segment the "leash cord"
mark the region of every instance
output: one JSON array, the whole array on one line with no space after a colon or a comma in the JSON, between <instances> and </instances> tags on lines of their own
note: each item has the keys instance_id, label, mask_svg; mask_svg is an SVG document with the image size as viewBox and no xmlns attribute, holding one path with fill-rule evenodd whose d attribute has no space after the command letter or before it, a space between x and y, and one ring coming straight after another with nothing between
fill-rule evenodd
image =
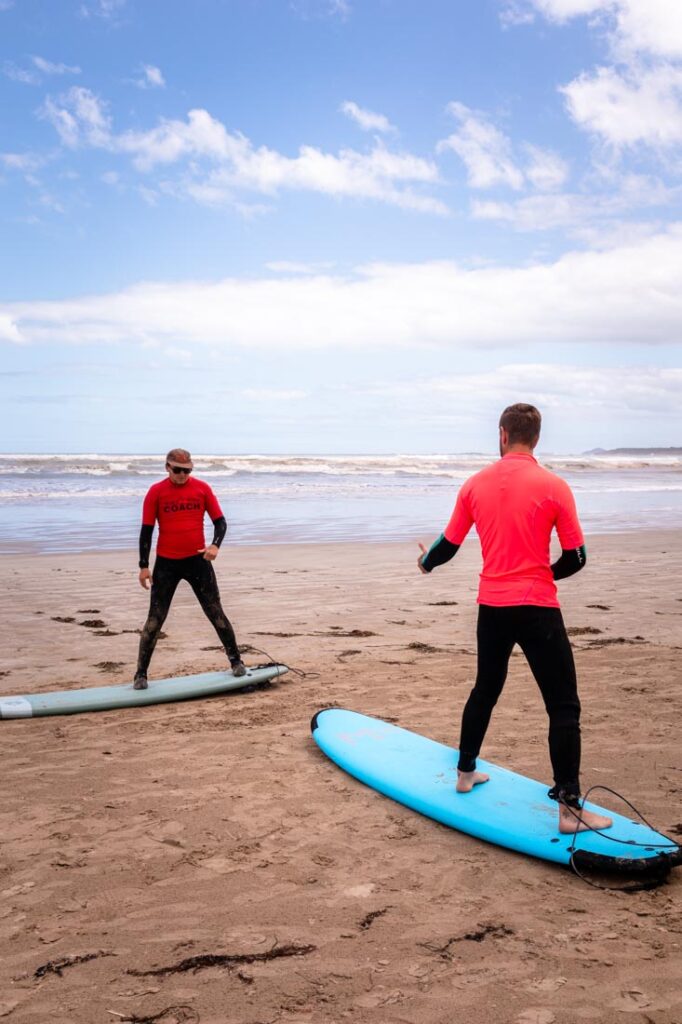
<instances>
[{"instance_id":1,"label":"leash cord","mask_svg":"<svg viewBox=\"0 0 682 1024\"><path fill-rule=\"evenodd\" d=\"M308 679L319 678L320 674L316 672L306 672L290 665L287 665L288 670L303 679ZM256 648L249 644L249 649L255 653L260 654L269 659L271 665L275 665L282 663L273 658L269 652Z\"/></svg>"},{"instance_id":2,"label":"leash cord","mask_svg":"<svg viewBox=\"0 0 682 1024\"><path fill-rule=\"evenodd\" d=\"M583 802L583 807L592 792L599 790L606 792L623 801L646 826L666 839L667 843L637 842L630 840L621 840L609 835L604 831L588 825L583 819L581 813L577 813L570 805L568 808L580 824L585 825L585 830L595 833L610 841L626 845L665 850L670 848L679 849L679 845L675 840L656 829L635 806L626 797L607 786L601 785L593 785L586 793ZM576 841L580 832L576 830L569 848L571 868L579 878L593 887L606 891L629 892L645 891L655 888L665 880L667 873L663 865L655 878L622 886L610 886L595 882L583 875L575 863L575 854L582 851L576 850Z\"/></svg>"}]
</instances>

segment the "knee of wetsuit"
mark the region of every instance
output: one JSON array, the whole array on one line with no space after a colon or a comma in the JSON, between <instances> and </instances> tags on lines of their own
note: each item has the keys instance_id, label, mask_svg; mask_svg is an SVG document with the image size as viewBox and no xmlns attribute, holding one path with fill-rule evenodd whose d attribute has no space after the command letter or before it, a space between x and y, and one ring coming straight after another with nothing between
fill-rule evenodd
<instances>
[{"instance_id":1,"label":"knee of wetsuit","mask_svg":"<svg viewBox=\"0 0 682 1024\"><path fill-rule=\"evenodd\" d=\"M580 715L580 703L571 702L556 706L550 709L550 725L551 729L574 728L579 725Z\"/></svg>"}]
</instances>

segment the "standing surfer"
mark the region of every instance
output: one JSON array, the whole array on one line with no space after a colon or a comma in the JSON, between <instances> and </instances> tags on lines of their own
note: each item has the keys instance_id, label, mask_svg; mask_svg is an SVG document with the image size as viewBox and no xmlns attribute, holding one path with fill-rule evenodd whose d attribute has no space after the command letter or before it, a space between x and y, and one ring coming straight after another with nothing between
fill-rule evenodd
<instances>
[{"instance_id":1,"label":"standing surfer","mask_svg":"<svg viewBox=\"0 0 682 1024\"><path fill-rule=\"evenodd\" d=\"M218 586L212 563L217 557L228 526L216 497L208 484L191 476L193 469L191 455L187 450L176 448L168 452L165 466L168 477L151 486L144 500L141 532L139 540L139 582L144 589L151 589L149 614L141 634L138 661L134 682L135 689L146 689L148 667L161 629L167 616L178 584L183 579L189 583L205 614L215 629L229 659L233 675L240 677L246 674L232 626L222 608ZM148 568L154 526L158 520L159 532L153 575ZM209 514L214 526L214 535L211 544L206 547L204 535L204 514Z\"/></svg>"},{"instance_id":2,"label":"standing surfer","mask_svg":"<svg viewBox=\"0 0 682 1024\"><path fill-rule=\"evenodd\" d=\"M463 794L490 780L488 775L476 770L476 762L495 705L505 684L511 652L517 642L525 656L542 694L549 719L549 748L555 784L548 794L559 803L559 830L566 833L611 826L611 819L585 810L580 801L580 708L573 655L561 613L555 581L576 574L586 562L584 540L572 493L567 483L538 464L533 453L540 437L541 415L534 406L519 403L504 409L499 422L500 459L468 479L461 488L449 524L428 551L420 543L419 570L425 574L454 557L473 524L479 536L484 557L478 594L477 677L461 717L457 791ZM555 528L562 548L561 558L550 565L550 537Z\"/></svg>"}]
</instances>

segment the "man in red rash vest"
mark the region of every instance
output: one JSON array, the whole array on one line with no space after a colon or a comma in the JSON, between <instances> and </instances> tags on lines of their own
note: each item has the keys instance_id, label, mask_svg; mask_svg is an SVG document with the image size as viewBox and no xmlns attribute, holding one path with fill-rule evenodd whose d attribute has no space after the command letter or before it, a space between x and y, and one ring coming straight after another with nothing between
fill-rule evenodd
<instances>
[{"instance_id":1,"label":"man in red rash vest","mask_svg":"<svg viewBox=\"0 0 682 1024\"><path fill-rule=\"evenodd\" d=\"M191 476L193 465L190 453L183 449L171 449L166 458L167 478L151 486L144 500L139 546L139 583L146 589L151 588L149 615L141 633L137 668L134 681L134 689L146 689L148 667L161 629L165 621L177 586L183 578L189 583L205 614L214 627L229 659L233 674L240 677L246 674L232 626L222 607L213 564L228 527L217 499L209 485ZM154 571L150 573L149 562L153 532L156 521L160 525ZM214 534L211 544L206 547L204 535L204 513L209 514L214 526Z\"/></svg>"},{"instance_id":2,"label":"man in red rash vest","mask_svg":"<svg viewBox=\"0 0 682 1024\"><path fill-rule=\"evenodd\" d=\"M559 831L565 833L610 827L611 819L586 810L580 803L580 709L573 655L560 610L555 581L577 573L586 563L585 546L573 496L567 483L539 465L532 454L539 440L541 424L540 412L531 405L517 404L504 409L499 422L500 459L468 479L460 489L454 511L445 530L428 551L422 544L417 566L423 574L453 558L474 524L482 546L483 562L478 595L479 612L477 631L478 663L476 681L464 709L460 734L457 793L467 793L490 777L476 770L476 762L494 707L504 687L512 648L518 643L539 686L549 717L549 746L555 784L548 794L559 804ZM562 547L562 557L550 565L550 537L555 529Z\"/></svg>"}]
</instances>

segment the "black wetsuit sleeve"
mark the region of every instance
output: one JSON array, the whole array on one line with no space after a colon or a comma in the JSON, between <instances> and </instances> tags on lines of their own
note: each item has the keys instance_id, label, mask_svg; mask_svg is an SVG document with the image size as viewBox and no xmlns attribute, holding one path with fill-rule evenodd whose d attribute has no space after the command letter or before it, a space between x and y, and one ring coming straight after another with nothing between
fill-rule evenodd
<instances>
[{"instance_id":1,"label":"black wetsuit sleeve","mask_svg":"<svg viewBox=\"0 0 682 1024\"><path fill-rule=\"evenodd\" d=\"M139 568L144 569L149 567L149 559L151 548L154 526L143 524L140 531L139 544Z\"/></svg>"},{"instance_id":2,"label":"black wetsuit sleeve","mask_svg":"<svg viewBox=\"0 0 682 1024\"><path fill-rule=\"evenodd\" d=\"M227 528L227 523L224 516L221 516L213 520L214 530L214 534L212 544L219 548L226 534Z\"/></svg>"},{"instance_id":3,"label":"black wetsuit sleeve","mask_svg":"<svg viewBox=\"0 0 682 1024\"><path fill-rule=\"evenodd\" d=\"M432 569L447 562L452 559L459 549L460 545L452 543L445 538L444 534L441 534L421 560L422 568L427 572L431 572Z\"/></svg>"},{"instance_id":4,"label":"black wetsuit sleeve","mask_svg":"<svg viewBox=\"0 0 682 1024\"><path fill-rule=\"evenodd\" d=\"M573 549L562 549L562 553L559 559L551 565L551 569L554 580L558 580L566 578L580 571L584 566L586 562L586 550L584 545Z\"/></svg>"}]
</instances>

